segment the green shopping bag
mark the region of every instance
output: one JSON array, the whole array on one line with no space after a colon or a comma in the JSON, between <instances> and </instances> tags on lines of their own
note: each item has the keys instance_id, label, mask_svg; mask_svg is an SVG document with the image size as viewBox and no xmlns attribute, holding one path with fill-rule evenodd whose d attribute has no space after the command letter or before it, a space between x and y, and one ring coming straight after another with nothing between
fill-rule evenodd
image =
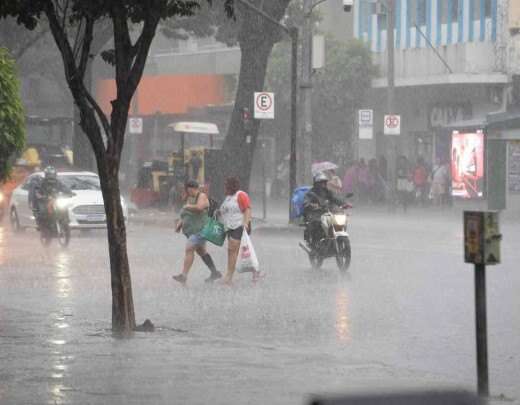
<instances>
[{"instance_id":1,"label":"green shopping bag","mask_svg":"<svg viewBox=\"0 0 520 405\"><path fill-rule=\"evenodd\" d=\"M213 218L209 218L205 225L200 233L201 237L210 242L218 246L223 246L226 236L224 225L219 222Z\"/></svg>"}]
</instances>

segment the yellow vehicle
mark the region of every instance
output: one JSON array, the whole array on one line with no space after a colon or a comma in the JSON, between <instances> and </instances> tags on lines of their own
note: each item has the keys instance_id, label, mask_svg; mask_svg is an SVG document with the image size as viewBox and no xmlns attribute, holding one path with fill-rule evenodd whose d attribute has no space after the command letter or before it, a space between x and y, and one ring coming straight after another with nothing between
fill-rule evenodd
<instances>
[{"instance_id":1,"label":"yellow vehicle","mask_svg":"<svg viewBox=\"0 0 520 405\"><path fill-rule=\"evenodd\" d=\"M144 207L158 203L162 205L173 205L177 208L182 205L183 195L183 184L188 179L195 179L202 185L209 189L211 182L210 174L216 170L217 158L222 146L223 140L216 124L203 122L176 122L168 125L169 130L164 134L160 140L162 150L170 151L168 155L168 162L163 164L149 162L140 170L138 187L132 191L131 200L139 207Z\"/></svg>"}]
</instances>

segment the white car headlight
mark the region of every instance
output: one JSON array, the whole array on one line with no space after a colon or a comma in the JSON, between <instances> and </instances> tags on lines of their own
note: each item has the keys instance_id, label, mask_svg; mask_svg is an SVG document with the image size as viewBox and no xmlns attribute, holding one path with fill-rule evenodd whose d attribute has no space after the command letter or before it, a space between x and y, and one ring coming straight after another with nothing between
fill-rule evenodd
<instances>
[{"instance_id":1,"label":"white car headlight","mask_svg":"<svg viewBox=\"0 0 520 405\"><path fill-rule=\"evenodd\" d=\"M58 198L55 203L56 204L56 208L60 210L64 210L68 208L69 207L71 203L71 199L67 198Z\"/></svg>"},{"instance_id":2,"label":"white car headlight","mask_svg":"<svg viewBox=\"0 0 520 405\"><path fill-rule=\"evenodd\" d=\"M345 225L347 220L347 216L344 214L335 214L334 216L334 220L335 224L339 226L343 226Z\"/></svg>"}]
</instances>

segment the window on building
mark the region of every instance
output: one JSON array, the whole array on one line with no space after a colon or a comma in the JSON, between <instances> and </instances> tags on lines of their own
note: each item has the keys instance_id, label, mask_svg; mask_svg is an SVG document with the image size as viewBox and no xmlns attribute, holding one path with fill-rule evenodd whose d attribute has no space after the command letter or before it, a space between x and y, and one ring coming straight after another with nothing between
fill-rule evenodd
<instances>
[{"instance_id":1,"label":"window on building","mask_svg":"<svg viewBox=\"0 0 520 405\"><path fill-rule=\"evenodd\" d=\"M409 0L408 3L408 15L409 21L408 19L409 26L414 26L416 23L417 5L417 1L419 0Z\"/></svg>"},{"instance_id":2,"label":"window on building","mask_svg":"<svg viewBox=\"0 0 520 405\"><path fill-rule=\"evenodd\" d=\"M387 27L387 15L386 13L382 13L377 15L378 24L378 28L381 30L385 30Z\"/></svg>"},{"instance_id":3,"label":"window on building","mask_svg":"<svg viewBox=\"0 0 520 405\"><path fill-rule=\"evenodd\" d=\"M485 16L486 18L490 18L492 14L492 0L484 0L484 4Z\"/></svg>"},{"instance_id":4,"label":"window on building","mask_svg":"<svg viewBox=\"0 0 520 405\"><path fill-rule=\"evenodd\" d=\"M451 3L451 11L450 9L451 21L453 22L458 20L459 2L459 0L452 0Z\"/></svg>"},{"instance_id":5,"label":"window on building","mask_svg":"<svg viewBox=\"0 0 520 405\"><path fill-rule=\"evenodd\" d=\"M472 16L473 20L480 20L481 9L480 4L480 0L472 0L473 2L472 7L473 5L473 14Z\"/></svg>"},{"instance_id":6,"label":"window on building","mask_svg":"<svg viewBox=\"0 0 520 405\"><path fill-rule=\"evenodd\" d=\"M416 23L418 26L425 25L426 23L426 0L417 0L417 8Z\"/></svg>"},{"instance_id":7,"label":"window on building","mask_svg":"<svg viewBox=\"0 0 520 405\"><path fill-rule=\"evenodd\" d=\"M442 24L446 24L448 20L448 0L439 0L438 11L438 19L441 23Z\"/></svg>"}]
</instances>

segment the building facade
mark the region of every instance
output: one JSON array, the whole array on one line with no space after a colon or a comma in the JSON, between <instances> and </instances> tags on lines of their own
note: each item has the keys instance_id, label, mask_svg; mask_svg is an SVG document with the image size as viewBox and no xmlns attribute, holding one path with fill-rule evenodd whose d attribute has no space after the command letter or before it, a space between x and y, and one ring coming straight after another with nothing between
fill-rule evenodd
<instances>
[{"instance_id":1,"label":"building facade","mask_svg":"<svg viewBox=\"0 0 520 405\"><path fill-rule=\"evenodd\" d=\"M453 129L485 129L488 115L507 111L515 106L519 61L520 2L512 0L394 0L395 23L394 32L394 54L395 104L393 112L401 115L401 134L396 142L383 135L383 117L387 109L386 99L387 87L387 14L385 8L386 2L381 0L358 0L354 9L354 36L364 41L373 53L374 61L379 68L380 74L372 83L372 94L367 106L375 110L375 135L373 140L360 140L359 155L368 158L384 155L394 160L396 155L403 155L413 162L421 155L432 166L437 158L448 163L451 159Z\"/></svg>"}]
</instances>

